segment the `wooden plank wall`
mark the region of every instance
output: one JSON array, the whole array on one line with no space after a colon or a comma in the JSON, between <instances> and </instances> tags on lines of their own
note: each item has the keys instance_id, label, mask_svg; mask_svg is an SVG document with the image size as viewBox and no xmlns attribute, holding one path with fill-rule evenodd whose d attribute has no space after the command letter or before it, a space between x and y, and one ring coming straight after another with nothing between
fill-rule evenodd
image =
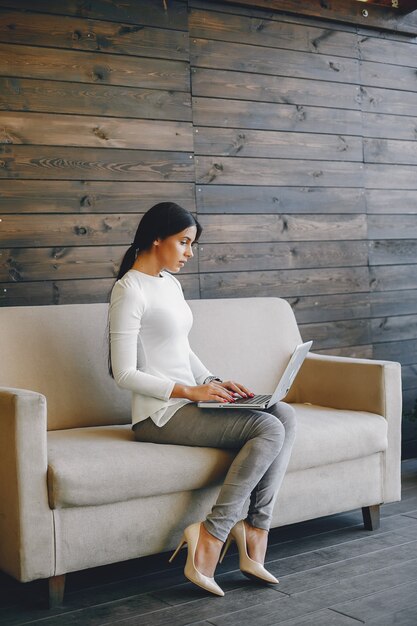
<instances>
[{"instance_id":1,"label":"wooden plank wall","mask_svg":"<svg viewBox=\"0 0 417 626\"><path fill-rule=\"evenodd\" d=\"M404 396L406 409L411 409L417 396L417 151L416 147L417 95L416 84L417 40L317 20L194 1L190 15L190 48L193 108L197 210L205 229L199 260L202 297L272 295L289 298L306 339L314 338L316 350L334 354L399 359L404 365Z\"/></svg>"},{"instance_id":2,"label":"wooden plank wall","mask_svg":"<svg viewBox=\"0 0 417 626\"><path fill-rule=\"evenodd\" d=\"M205 229L198 253L181 279L188 298L278 295L290 300L305 337L314 339L316 349L329 353L400 360L403 364L405 408L411 409L417 396L417 149L417 39L312 19L195 0L169 1L166 13L160 0L78 3L73 0L0 0L0 212L1 216L0 299L3 305L106 301L122 254L132 239L141 213L158 200L173 199L196 212Z\"/></svg>"},{"instance_id":3,"label":"wooden plank wall","mask_svg":"<svg viewBox=\"0 0 417 626\"><path fill-rule=\"evenodd\" d=\"M71 0L56 3L49 0L1 0L0 5L0 173L1 185L0 200L2 251L0 267L1 293L3 305L105 301L124 252L133 239L141 214L156 202L173 198L195 212L193 139L190 86L188 21L186 2L171 2L168 15L159 1L113 3L93 2L84 9ZM188 296L199 297L197 262L186 283Z\"/></svg>"}]
</instances>

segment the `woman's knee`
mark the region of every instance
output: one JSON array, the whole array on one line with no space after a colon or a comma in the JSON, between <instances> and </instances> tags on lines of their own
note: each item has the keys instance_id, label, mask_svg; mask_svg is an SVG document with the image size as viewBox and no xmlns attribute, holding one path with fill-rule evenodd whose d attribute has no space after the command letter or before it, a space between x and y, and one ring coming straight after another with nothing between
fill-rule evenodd
<instances>
[{"instance_id":1,"label":"woman's knee","mask_svg":"<svg viewBox=\"0 0 417 626\"><path fill-rule=\"evenodd\" d=\"M286 436L284 424L272 414L265 412L261 412L263 413L259 413L259 417L257 427L258 433L263 437L276 442L283 442Z\"/></svg>"},{"instance_id":2,"label":"woman's knee","mask_svg":"<svg viewBox=\"0 0 417 626\"><path fill-rule=\"evenodd\" d=\"M285 429L285 437L294 437L296 432L297 425L296 412L292 406L284 402L278 402L274 407L272 412L278 419L283 425Z\"/></svg>"}]
</instances>

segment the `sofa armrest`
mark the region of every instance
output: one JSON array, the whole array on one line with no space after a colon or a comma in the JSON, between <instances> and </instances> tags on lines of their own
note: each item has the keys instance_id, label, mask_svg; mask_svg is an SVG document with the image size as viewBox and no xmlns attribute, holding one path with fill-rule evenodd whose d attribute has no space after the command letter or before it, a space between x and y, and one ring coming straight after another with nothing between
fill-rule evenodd
<instances>
[{"instance_id":1,"label":"sofa armrest","mask_svg":"<svg viewBox=\"0 0 417 626\"><path fill-rule=\"evenodd\" d=\"M47 421L46 398L41 394L25 390L0 387L0 568L20 581L25 582L39 578L48 578L54 575L54 541L53 518L48 501L47 478Z\"/></svg>"},{"instance_id":2,"label":"sofa armrest","mask_svg":"<svg viewBox=\"0 0 417 626\"><path fill-rule=\"evenodd\" d=\"M401 500L400 470L401 454L401 424L402 410L401 365L395 362L322 355L310 353L307 357L285 401L292 403L307 403L334 408L375 413L385 417L388 423L388 442L386 455L384 483L385 487L384 502Z\"/></svg>"}]
</instances>

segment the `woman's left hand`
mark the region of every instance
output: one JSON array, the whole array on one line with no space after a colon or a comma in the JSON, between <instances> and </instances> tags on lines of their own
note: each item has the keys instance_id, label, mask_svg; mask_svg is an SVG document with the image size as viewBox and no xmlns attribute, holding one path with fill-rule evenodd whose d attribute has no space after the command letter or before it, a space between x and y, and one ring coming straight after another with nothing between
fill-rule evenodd
<instances>
[{"instance_id":1,"label":"woman's left hand","mask_svg":"<svg viewBox=\"0 0 417 626\"><path fill-rule=\"evenodd\" d=\"M254 393L252 392L244 386L236 382L232 381L224 381L220 383L217 383L222 386L226 389L235 393L243 397L250 397L254 396Z\"/></svg>"}]
</instances>

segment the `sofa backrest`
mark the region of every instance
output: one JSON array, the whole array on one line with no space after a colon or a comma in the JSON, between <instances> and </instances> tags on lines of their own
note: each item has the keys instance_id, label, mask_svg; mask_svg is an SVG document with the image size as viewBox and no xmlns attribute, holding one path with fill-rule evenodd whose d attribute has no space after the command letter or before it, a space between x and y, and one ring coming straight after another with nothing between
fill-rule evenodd
<instances>
[{"instance_id":1,"label":"sofa backrest","mask_svg":"<svg viewBox=\"0 0 417 626\"><path fill-rule=\"evenodd\" d=\"M7 387L28 389L42 393L47 399L49 430L82 426L130 423L130 392L119 389L108 373L107 364L108 336L108 304L95 304L56 305L29 307L11 307L0 309L0 387ZM261 393L272 391L294 347L301 339L290 305L283 300L275 298L243 298L235 299L201 300L189 301L194 315L194 324L190 337L191 348L210 369L223 378L233 378Z\"/></svg>"}]
</instances>

